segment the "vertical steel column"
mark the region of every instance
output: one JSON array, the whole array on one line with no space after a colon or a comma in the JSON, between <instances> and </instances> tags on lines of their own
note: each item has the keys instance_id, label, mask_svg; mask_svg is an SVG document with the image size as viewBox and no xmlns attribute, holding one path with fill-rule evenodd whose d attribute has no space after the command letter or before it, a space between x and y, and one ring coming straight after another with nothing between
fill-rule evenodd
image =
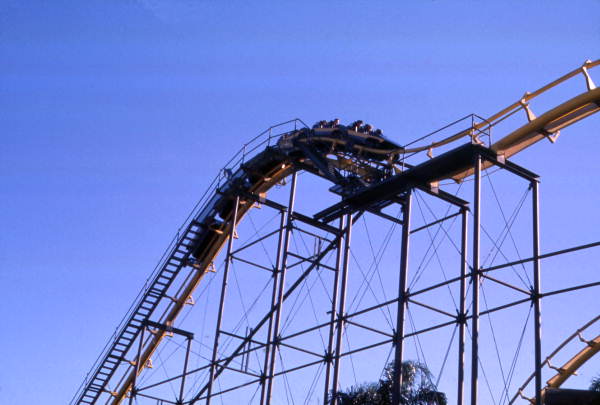
<instances>
[{"instance_id":1,"label":"vertical steel column","mask_svg":"<svg viewBox=\"0 0 600 405\"><path fill-rule=\"evenodd\" d=\"M294 208L296 190L297 176L297 172L293 172L292 179L285 228L284 242L282 254L281 267L279 279L277 303L275 310L275 321L273 329L272 340L270 352L270 365L267 377L267 382L266 405L270 404L272 395L273 385L276 363L276 351L278 348L280 327L282 310L285 291L285 279L287 267L287 259L291 233L293 226L293 222L292 215Z\"/></svg>"},{"instance_id":2,"label":"vertical steel column","mask_svg":"<svg viewBox=\"0 0 600 405\"><path fill-rule=\"evenodd\" d=\"M179 395L178 404L184 404L183 399L185 383L188 365L189 360L189 356L191 349L191 343L192 339L191 337L187 337L187 341L186 352L183 369L182 379L180 387L180 391Z\"/></svg>"},{"instance_id":3,"label":"vertical steel column","mask_svg":"<svg viewBox=\"0 0 600 405\"><path fill-rule=\"evenodd\" d=\"M461 240L461 244L460 295L458 326L459 330L458 357L458 374L457 405L463 405L464 401L464 377L465 355L465 340L466 318L466 294L467 260L468 238L468 212L466 208L461 208L462 223Z\"/></svg>"},{"instance_id":4,"label":"vertical steel column","mask_svg":"<svg viewBox=\"0 0 600 405\"><path fill-rule=\"evenodd\" d=\"M337 236L337 241L336 264L333 284L332 299L331 314L329 327L328 346L326 357L325 387L323 401L324 405L329 404L330 385L331 369L333 362L333 345L334 343L337 308L340 270L342 265L342 248L344 225L344 215L339 220L339 233Z\"/></svg>"},{"instance_id":5,"label":"vertical steel column","mask_svg":"<svg viewBox=\"0 0 600 405\"><path fill-rule=\"evenodd\" d=\"M226 257L225 267L223 275L223 278L217 322L212 357L210 368L210 374L207 389L206 405L210 404L212 392L212 386L214 381L217 362L219 339L222 322L228 280L228 276L232 260L231 255L232 251L239 206L239 196L237 196L235 200L235 204L233 216L231 220L231 227L229 231L228 243Z\"/></svg>"},{"instance_id":6,"label":"vertical steel column","mask_svg":"<svg viewBox=\"0 0 600 405\"><path fill-rule=\"evenodd\" d=\"M541 342L541 308L540 295L541 291L540 280L540 261L539 257L540 253L539 232L539 182L534 179L531 183L532 190L533 220L533 247L534 283L532 297L534 308L534 322L535 356L535 386L536 396L535 405L542 405L541 390L542 392L542 378L541 371L542 365Z\"/></svg>"},{"instance_id":7,"label":"vertical steel column","mask_svg":"<svg viewBox=\"0 0 600 405\"><path fill-rule=\"evenodd\" d=\"M403 203L402 210L403 214L402 225L401 256L400 262L399 285L397 312L397 320L395 338L394 377L392 391L392 405L398 405L401 403L403 350L404 346L404 328L405 318L408 300L408 289L407 291L408 277L409 243L410 231L410 221L412 192L409 190Z\"/></svg>"},{"instance_id":8,"label":"vertical steel column","mask_svg":"<svg viewBox=\"0 0 600 405\"><path fill-rule=\"evenodd\" d=\"M333 381L332 390L333 404L338 404L337 395L339 383L339 376L341 364L341 355L343 344L342 340L343 336L347 285L350 256L351 236L353 221L352 214L346 214L346 226L344 242L343 263L341 278L341 287L339 295L339 307L337 317L337 327L335 356L334 360Z\"/></svg>"},{"instance_id":9,"label":"vertical steel column","mask_svg":"<svg viewBox=\"0 0 600 405\"><path fill-rule=\"evenodd\" d=\"M252 345L252 341L251 336L253 335L252 332L252 328L246 327L246 330L245 339L247 339L247 345L245 349L247 352L242 358L242 360L243 370L247 372L249 367L251 349Z\"/></svg>"},{"instance_id":10,"label":"vertical steel column","mask_svg":"<svg viewBox=\"0 0 600 405\"><path fill-rule=\"evenodd\" d=\"M271 299L271 313L269 317L267 336L267 341L265 347L265 354L263 366L261 392L260 405L266 405L267 396L267 378L270 362L271 346L273 343L273 333L274 313L273 309L277 303L277 297L279 273L281 269L281 262L284 239L286 228L286 211L281 211L280 218L276 263L272 273L273 281L273 285Z\"/></svg>"},{"instance_id":11,"label":"vertical steel column","mask_svg":"<svg viewBox=\"0 0 600 405\"><path fill-rule=\"evenodd\" d=\"M471 332L472 336L471 367L471 405L478 405L478 363L479 359L478 355L479 323L479 306L480 260L480 236L481 214L481 165L482 161L481 156L477 154L474 164L474 204L473 259L473 265L471 274L472 288L472 328Z\"/></svg>"},{"instance_id":12,"label":"vertical steel column","mask_svg":"<svg viewBox=\"0 0 600 405\"><path fill-rule=\"evenodd\" d=\"M136 394L135 390L137 375L140 369L139 365L141 357L141 353L143 345L144 333L146 328L146 324L142 322L142 329L140 333L140 344L139 342L137 357L135 361L133 378L132 381L130 394L129 401L129 405L133 405L133 401Z\"/></svg>"}]
</instances>

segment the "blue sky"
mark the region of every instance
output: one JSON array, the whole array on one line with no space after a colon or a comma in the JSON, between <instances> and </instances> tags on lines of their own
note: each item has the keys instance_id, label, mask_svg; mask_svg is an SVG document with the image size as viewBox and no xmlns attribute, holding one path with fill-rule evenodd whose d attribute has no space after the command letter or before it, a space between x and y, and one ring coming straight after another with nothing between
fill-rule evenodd
<instances>
[{"instance_id":1,"label":"blue sky","mask_svg":"<svg viewBox=\"0 0 600 405\"><path fill-rule=\"evenodd\" d=\"M533 90L600 54L600 1L542 2L411 1L407 2L327 1L282 2L149 1L25 2L6 0L0 3L0 97L2 145L0 152L1 204L0 277L3 293L0 315L5 325L0 340L0 404L67 403L188 211L221 166L244 141L271 125L297 116L308 122L339 117L345 122L360 118L383 129L386 135L402 144L471 112L486 116L518 99L526 90ZM543 238L547 250L597 240L598 219L589 215L596 207L595 179L598 117L593 117L573 130L577 137L565 133L554 147L544 144L518 161L549 179L543 191L556 204L542 210L549 234ZM564 224L560 219L574 202L571 236L557 237Z\"/></svg>"}]
</instances>

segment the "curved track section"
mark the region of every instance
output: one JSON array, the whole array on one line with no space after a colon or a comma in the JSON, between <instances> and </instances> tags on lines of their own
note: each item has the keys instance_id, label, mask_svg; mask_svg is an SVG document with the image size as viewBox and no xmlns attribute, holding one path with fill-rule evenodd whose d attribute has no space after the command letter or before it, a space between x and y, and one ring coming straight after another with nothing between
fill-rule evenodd
<instances>
[{"instance_id":1,"label":"curved track section","mask_svg":"<svg viewBox=\"0 0 600 405\"><path fill-rule=\"evenodd\" d=\"M578 369L600 351L600 335L591 340L587 340L582 337L582 333L596 323L600 321L600 316L597 316L576 331L566 339L544 360L543 365L556 370L556 374L548 380L543 392L549 389L553 389L560 388L571 376L575 375ZM586 346L560 367L552 366L551 362L554 357L570 343L576 340L577 338ZM533 372L526 381L520 387L509 403L509 405L513 404L519 397L526 399L530 402L535 403L534 399L524 397L523 392L527 386L533 381L535 375Z\"/></svg>"},{"instance_id":2,"label":"curved track section","mask_svg":"<svg viewBox=\"0 0 600 405\"><path fill-rule=\"evenodd\" d=\"M427 151L430 158L432 150L467 138L473 143L482 144L477 135L519 110L526 110L529 122L492 145L489 150L502 158L507 158L546 137L552 138L559 130L600 110L600 89L596 89L588 73L588 69L600 65L600 61L589 62L488 118L455 135L427 145L410 148L400 146L368 130L334 124L329 127L299 128L300 120L295 120L270 128L247 144L220 173L172 242L159 264L95 364L71 404L95 404L102 395L104 401L115 404L121 403L168 330L157 330L138 348L132 347L150 320L171 327L196 288L212 267L213 260L225 244L234 227L244 216L256 201L260 200L269 189L295 171L304 170L329 180L334 184L333 191L347 199L371 187L394 180L404 181L402 175L420 169L405 163L406 157ZM549 89L581 73L586 77L587 91L535 118L528 107L529 101ZM445 179L463 180L473 172L468 161L464 166L456 165L434 178L426 179L430 184ZM294 129L273 135L273 131L282 131L282 125L294 125ZM235 214L236 200L239 204Z\"/></svg>"},{"instance_id":3,"label":"curved track section","mask_svg":"<svg viewBox=\"0 0 600 405\"><path fill-rule=\"evenodd\" d=\"M548 381L546 388L559 388L570 376L574 375L579 368L600 351L600 334L597 337L591 340L587 340L583 343L587 345L571 359L558 369L558 373Z\"/></svg>"}]
</instances>

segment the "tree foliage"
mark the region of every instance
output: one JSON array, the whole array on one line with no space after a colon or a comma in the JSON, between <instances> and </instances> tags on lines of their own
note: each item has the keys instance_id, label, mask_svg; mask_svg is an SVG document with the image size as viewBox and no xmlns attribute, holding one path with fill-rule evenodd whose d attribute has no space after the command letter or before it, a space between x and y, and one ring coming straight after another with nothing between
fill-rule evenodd
<instances>
[{"instance_id":1,"label":"tree foliage","mask_svg":"<svg viewBox=\"0 0 600 405\"><path fill-rule=\"evenodd\" d=\"M600 375L599 375L592 379L591 384L589 390L593 391L600 392Z\"/></svg>"},{"instance_id":2,"label":"tree foliage","mask_svg":"<svg viewBox=\"0 0 600 405\"><path fill-rule=\"evenodd\" d=\"M447 401L444 393L438 392L432 381L432 376L430 371L423 364L411 361L402 362L401 368L402 376L401 397L399 402L403 405L446 405ZM382 377L377 383L367 383L354 386L345 391L341 391L337 393L338 405L392 405L392 391L394 375L394 370L393 363L389 363L385 369Z\"/></svg>"}]
</instances>

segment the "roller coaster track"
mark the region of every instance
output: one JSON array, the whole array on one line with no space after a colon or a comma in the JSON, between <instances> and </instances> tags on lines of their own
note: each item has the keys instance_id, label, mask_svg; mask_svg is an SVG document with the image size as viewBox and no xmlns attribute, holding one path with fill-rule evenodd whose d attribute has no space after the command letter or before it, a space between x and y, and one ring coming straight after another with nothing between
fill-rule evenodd
<instances>
[{"instance_id":1,"label":"roller coaster track","mask_svg":"<svg viewBox=\"0 0 600 405\"><path fill-rule=\"evenodd\" d=\"M270 128L246 144L228 163L209 187L167 249L162 258L72 400L70 404L96 404L103 393L108 393L108 403L120 404L133 387L136 376L140 374L168 331L156 329L144 342L137 357L133 354L134 343L151 318L156 322L172 327L178 316L205 275L212 270L214 260L229 238L236 226L256 202L261 200L269 189L294 172L304 170L329 180L336 185L338 191L352 206L352 198L364 190L389 181L407 181L407 187L419 186L410 174L429 162L424 156L425 162L415 166L406 163L407 158L427 152L429 158L437 148L467 140L474 144L483 144L479 136L518 111L524 111L527 118L526 124L485 148L503 161L524 149L545 138L555 141L560 130L600 110L600 88L596 88L588 71L599 64L600 60L585 64L532 93L526 93L521 99L491 116L450 137L427 144L413 147L402 147L382 137L362 132L357 128L338 126L326 128L309 128L297 119ZM586 91L536 117L529 105L535 98L571 78L581 76L585 79ZM471 161L457 163L435 176L418 180L425 186L446 179L460 181L472 174ZM319 226L331 228L326 221L306 218ZM282 131L293 124L294 129ZM580 357L585 362L587 354Z\"/></svg>"},{"instance_id":2,"label":"roller coaster track","mask_svg":"<svg viewBox=\"0 0 600 405\"><path fill-rule=\"evenodd\" d=\"M600 316L597 316L589 321L568 337L549 354L543 362L543 366L547 366L557 371L556 374L548 380L546 386L543 391L542 395L549 389L560 388L571 376L575 375L578 369L596 354L600 351L600 335L590 340L583 338L582 333L600 320ZM563 349L570 343L578 338L585 346L562 366L558 367L551 365L552 359ZM513 404L517 399L522 398L534 403L534 399L528 398L523 395L523 391L534 378L533 372L520 387L509 403L509 405Z\"/></svg>"}]
</instances>

